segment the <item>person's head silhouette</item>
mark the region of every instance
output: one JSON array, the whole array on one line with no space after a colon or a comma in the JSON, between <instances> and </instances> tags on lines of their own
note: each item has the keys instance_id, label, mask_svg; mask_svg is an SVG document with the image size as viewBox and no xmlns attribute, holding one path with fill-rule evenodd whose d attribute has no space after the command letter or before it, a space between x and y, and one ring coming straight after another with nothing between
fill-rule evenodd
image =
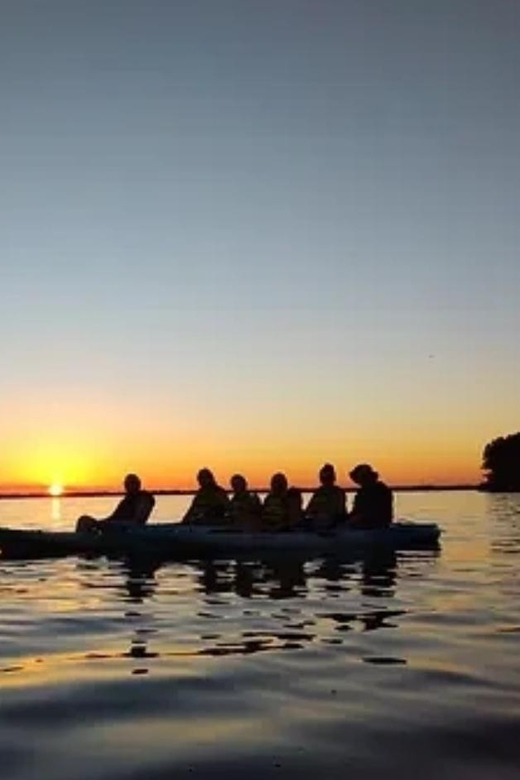
<instances>
[{"instance_id":1,"label":"person's head silhouette","mask_svg":"<svg viewBox=\"0 0 520 780\"><path fill-rule=\"evenodd\" d=\"M209 468L202 468L197 475L197 480L200 488L205 489L217 486L216 485L216 481L214 476L212 472Z\"/></svg>"},{"instance_id":2,"label":"person's head silhouette","mask_svg":"<svg viewBox=\"0 0 520 780\"><path fill-rule=\"evenodd\" d=\"M244 476L240 474L235 474L231 477L230 484L232 489L235 494L245 493L248 487L247 482Z\"/></svg>"},{"instance_id":3,"label":"person's head silhouette","mask_svg":"<svg viewBox=\"0 0 520 780\"><path fill-rule=\"evenodd\" d=\"M125 476L124 482L124 489L127 494L133 494L138 493L141 489L141 480L135 473L130 473Z\"/></svg>"},{"instance_id":4,"label":"person's head silhouette","mask_svg":"<svg viewBox=\"0 0 520 780\"><path fill-rule=\"evenodd\" d=\"M336 480L336 474L334 466L332 464L326 463L320 470L319 475L320 483L324 486L331 486L335 484Z\"/></svg>"},{"instance_id":5,"label":"person's head silhouette","mask_svg":"<svg viewBox=\"0 0 520 780\"><path fill-rule=\"evenodd\" d=\"M277 472L272 476L271 481L271 492L278 495L286 493L288 488L288 481L286 475L280 472Z\"/></svg>"}]
</instances>

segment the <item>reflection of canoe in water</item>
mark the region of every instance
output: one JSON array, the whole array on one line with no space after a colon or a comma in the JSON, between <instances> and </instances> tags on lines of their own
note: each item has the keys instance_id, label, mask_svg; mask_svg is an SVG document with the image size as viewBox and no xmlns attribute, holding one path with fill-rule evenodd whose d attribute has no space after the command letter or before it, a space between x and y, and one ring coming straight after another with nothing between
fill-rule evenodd
<instances>
[{"instance_id":1,"label":"reflection of canoe in water","mask_svg":"<svg viewBox=\"0 0 520 780\"><path fill-rule=\"evenodd\" d=\"M31 531L0 528L0 556L14 558L56 557L75 554L152 555L163 558L204 557L223 554L253 554L287 552L303 553L309 556L340 553L358 549L379 548L401 550L437 547L441 531L436 524L420 524L399 522L386 529L378 530L359 530L345 529L323 532L300 531L282 532L245 532L222 527L207 527L176 524L151 524L143 528L125 531L114 529L102 534L42 531Z\"/></svg>"}]
</instances>

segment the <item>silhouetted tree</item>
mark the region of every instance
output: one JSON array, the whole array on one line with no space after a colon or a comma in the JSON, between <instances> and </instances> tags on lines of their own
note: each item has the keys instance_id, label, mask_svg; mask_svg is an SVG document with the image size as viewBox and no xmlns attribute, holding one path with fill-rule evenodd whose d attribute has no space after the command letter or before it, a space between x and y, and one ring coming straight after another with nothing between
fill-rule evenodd
<instances>
[{"instance_id":1,"label":"silhouetted tree","mask_svg":"<svg viewBox=\"0 0 520 780\"><path fill-rule=\"evenodd\" d=\"M486 481L484 486L491 490L502 491L520 491L520 432L497 438L484 447L482 468L485 472Z\"/></svg>"}]
</instances>

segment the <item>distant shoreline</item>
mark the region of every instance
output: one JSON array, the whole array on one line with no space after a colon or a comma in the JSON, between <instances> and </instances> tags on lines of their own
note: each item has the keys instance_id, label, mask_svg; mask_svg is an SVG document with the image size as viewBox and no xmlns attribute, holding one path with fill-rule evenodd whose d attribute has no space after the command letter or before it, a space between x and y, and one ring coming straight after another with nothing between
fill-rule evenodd
<instances>
[{"instance_id":1,"label":"distant shoreline","mask_svg":"<svg viewBox=\"0 0 520 780\"><path fill-rule=\"evenodd\" d=\"M41 499L89 498L116 497L123 495L121 490L83 490L81 491L66 491L60 496L52 496L46 491L0 493L0 500ZM394 491L399 492L447 492L480 491L484 490L481 485L468 484L470 485L437 485L391 486ZM195 489L154 489L150 491L156 496L187 496L195 494ZM316 486L298 488L305 493L311 493L315 490ZM251 489L259 493L267 493L269 488L263 487ZM344 488L348 493L355 492L355 487Z\"/></svg>"}]
</instances>

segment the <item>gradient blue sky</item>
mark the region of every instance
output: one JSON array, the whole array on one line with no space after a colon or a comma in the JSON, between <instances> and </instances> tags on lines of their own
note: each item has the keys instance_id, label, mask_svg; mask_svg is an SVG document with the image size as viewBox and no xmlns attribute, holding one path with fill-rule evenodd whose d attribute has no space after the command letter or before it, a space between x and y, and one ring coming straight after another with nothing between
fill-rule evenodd
<instances>
[{"instance_id":1,"label":"gradient blue sky","mask_svg":"<svg viewBox=\"0 0 520 780\"><path fill-rule=\"evenodd\" d=\"M512 0L381 1L317 0L62 1L2 2L0 22L0 264L0 310L2 379L0 485L55 480L112 485L124 468L138 468L152 484L187 484L197 464L214 464L222 478L238 467L262 482L273 469L286 468L295 480L308 480L321 460L331 457L343 469L356 460L372 459L395 481L453 481L477 478L481 447L489 437L520 428L520 258L520 91L520 5Z\"/></svg>"}]
</instances>

